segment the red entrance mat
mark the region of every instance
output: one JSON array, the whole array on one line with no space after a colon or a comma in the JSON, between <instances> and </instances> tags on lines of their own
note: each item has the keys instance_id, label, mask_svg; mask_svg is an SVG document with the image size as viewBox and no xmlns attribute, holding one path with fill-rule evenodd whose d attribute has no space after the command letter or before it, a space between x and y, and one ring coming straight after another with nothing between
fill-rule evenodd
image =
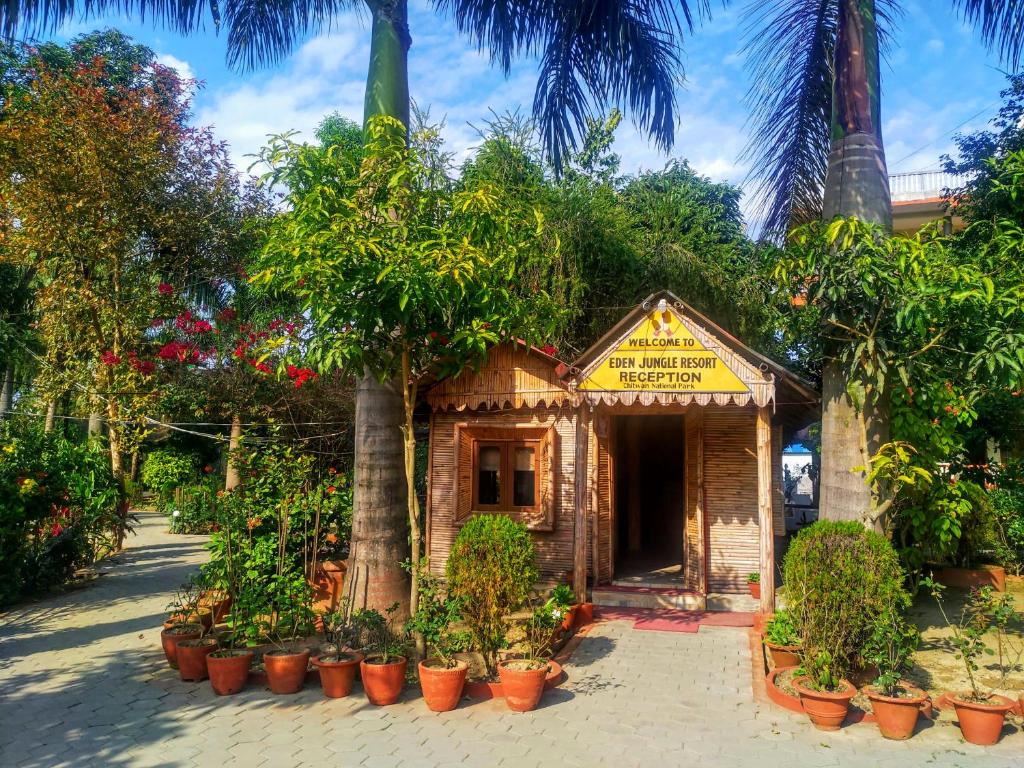
<instances>
[{"instance_id":1,"label":"red entrance mat","mask_svg":"<svg viewBox=\"0 0 1024 768\"><path fill-rule=\"evenodd\" d=\"M630 620L634 622L633 629L641 630L696 633L701 625L728 627L753 627L754 614L749 612L687 611L664 609L637 609L595 606L596 618L604 621L623 620Z\"/></svg>"}]
</instances>

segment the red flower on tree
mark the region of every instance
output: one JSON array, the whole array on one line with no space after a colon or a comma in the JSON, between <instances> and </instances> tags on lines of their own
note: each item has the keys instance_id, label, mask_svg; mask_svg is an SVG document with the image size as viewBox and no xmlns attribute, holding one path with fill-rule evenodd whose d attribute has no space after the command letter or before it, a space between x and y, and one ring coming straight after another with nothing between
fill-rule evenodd
<instances>
[{"instance_id":1,"label":"red flower on tree","mask_svg":"<svg viewBox=\"0 0 1024 768\"><path fill-rule=\"evenodd\" d=\"M111 366L121 363L121 358L112 351L110 350L105 350L100 357L101 361L104 365Z\"/></svg>"},{"instance_id":2,"label":"red flower on tree","mask_svg":"<svg viewBox=\"0 0 1024 768\"><path fill-rule=\"evenodd\" d=\"M173 294L174 290L173 286L165 282L161 282L158 286L158 292L162 295L168 295Z\"/></svg>"}]
</instances>

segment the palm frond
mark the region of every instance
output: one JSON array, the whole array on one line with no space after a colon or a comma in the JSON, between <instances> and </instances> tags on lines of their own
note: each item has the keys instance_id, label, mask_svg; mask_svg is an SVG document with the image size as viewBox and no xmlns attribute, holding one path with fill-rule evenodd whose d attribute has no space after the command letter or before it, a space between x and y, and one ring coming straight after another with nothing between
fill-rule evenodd
<instances>
[{"instance_id":1,"label":"palm frond","mask_svg":"<svg viewBox=\"0 0 1024 768\"><path fill-rule=\"evenodd\" d=\"M664 149L673 144L675 121L675 88L683 76L678 40L710 12L711 0L697 0L691 3L662 0L434 0L435 8L452 18L461 32L468 35L507 74L514 59L524 55L540 55L541 67L533 106L548 155L556 169L585 132L586 120L612 104L628 109L633 120Z\"/></svg>"},{"instance_id":2,"label":"palm frond","mask_svg":"<svg viewBox=\"0 0 1024 768\"><path fill-rule=\"evenodd\" d=\"M751 84L745 100L750 108L750 138L740 158L752 164L746 180L753 185L755 219L760 220L764 237L779 237L794 225L819 218L822 210L822 198L829 151L833 94L834 60L838 20L839 0L780 0L770 4L753 0L745 10L745 45ZM899 11L895 0L877 1L879 43L883 54L890 48L890 30Z\"/></svg>"},{"instance_id":3,"label":"palm frond","mask_svg":"<svg viewBox=\"0 0 1024 768\"><path fill-rule=\"evenodd\" d=\"M304 37L329 29L334 15L363 5L358 0L0 0L0 33L6 39L14 39L18 34L31 37L53 32L69 21L98 18L111 13L123 13L131 19L151 20L182 35L192 34L208 25L227 31L229 65L245 68L275 63L291 52Z\"/></svg>"},{"instance_id":4,"label":"palm frond","mask_svg":"<svg viewBox=\"0 0 1024 768\"><path fill-rule=\"evenodd\" d=\"M977 28L984 43L992 50L996 51L1003 62L1015 70L1019 69L1024 51L1024 0L953 0L953 7L963 19Z\"/></svg>"}]
</instances>

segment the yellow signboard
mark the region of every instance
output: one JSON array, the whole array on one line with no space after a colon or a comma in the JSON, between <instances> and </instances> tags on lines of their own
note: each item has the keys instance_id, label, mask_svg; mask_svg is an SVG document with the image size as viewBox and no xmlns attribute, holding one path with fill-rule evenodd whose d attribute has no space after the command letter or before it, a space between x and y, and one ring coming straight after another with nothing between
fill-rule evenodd
<instances>
[{"instance_id":1,"label":"yellow signboard","mask_svg":"<svg viewBox=\"0 0 1024 768\"><path fill-rule=\"evenodd\" d=\"M702 345L671 310L658 308L654 311L578 385L580 390L619 391L736 393L749 392L748 388L717 354Z\"/></svg>"}]
</instances>

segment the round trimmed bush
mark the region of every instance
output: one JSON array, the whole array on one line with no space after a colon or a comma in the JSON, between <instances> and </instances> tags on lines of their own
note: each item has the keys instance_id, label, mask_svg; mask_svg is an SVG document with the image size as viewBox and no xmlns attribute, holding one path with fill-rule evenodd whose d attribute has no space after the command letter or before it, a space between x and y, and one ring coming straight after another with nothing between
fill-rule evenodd
<instances>
[{"instance_id":1,"label":"round trimmed bush","mask_svg":"<svg viewBox=\"0 0 1024 768\"><path fill-rule=\"evenodd\" d=\"M482 653L489 672L495 672L497 651L503 646L505 635L505 617L525 603L538 577L532 540L525 526L504 515L479 515L470 519L462 528L457 536L447 561L446 571L449 593L461 600L463 618L469 627L474 646Z\"/></svg>"},{"instance_id":2,"label":"round trimmed bush","mask_svg":"<svg viewBox=\"0 0 1024 768\"><path fill-rule=\"evenodd\" d=\"M835 678L847 677L857 662L862 650L871 635L877 619L887 608L909 606L910 598L904 586L904 575L896 553L888 539L854 522L819 521L800 532L792 541L784 561L784 574L787 608L794 621L804 649L805 662L827 657Z\"/></svg>"}]
</instances>

